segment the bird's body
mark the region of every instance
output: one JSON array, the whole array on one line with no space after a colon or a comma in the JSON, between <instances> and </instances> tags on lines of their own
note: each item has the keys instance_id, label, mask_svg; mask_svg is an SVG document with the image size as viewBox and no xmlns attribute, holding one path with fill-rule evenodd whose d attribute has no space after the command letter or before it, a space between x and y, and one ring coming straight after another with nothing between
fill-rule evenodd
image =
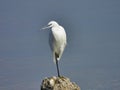
<instances>
[{"instance_id":1,"label":"bird's body","mask_svg":"<svg viewBox=\"0 0 120 90\"><path fill-rule=\"evenodd\" d=\"M49 36L49 41L50 47L52 51L53 55L53 59L56 64L57 68L58 76L60 76L59 72L58 61L60 60L64 50L67 43L66 33L63 27L58 24L58 23L54 21L50 21L48 24L48 27L42 28L44 29L51 28L51 30Z\"/></svg>"},{"instance_id":2,"label":"bird's body","mask_svg":"<svg viewBox=\"0 0 120 90\"><path fill-rule=\"evenodd\" d=\"M49 41L50 47L53 53L53 58L54 62L56 62L55 58L57 57L57 60L60 60L61 57L65 48L66 44L67 44L66 39L66 34L63 27L61 26L54 26L53 28L52 26L49 36ZM58 56L55 56L56 55Z\"/></svg>"}]
</instances>

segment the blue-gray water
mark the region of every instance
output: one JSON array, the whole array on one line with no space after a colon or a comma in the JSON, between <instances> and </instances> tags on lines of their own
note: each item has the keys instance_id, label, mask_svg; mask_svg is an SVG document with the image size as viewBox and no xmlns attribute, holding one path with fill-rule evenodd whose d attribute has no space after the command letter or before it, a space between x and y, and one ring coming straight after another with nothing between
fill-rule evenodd
<instances>
[{"instance_id":1,"label":"blue-gray water","mask_svg":"<svg viewBox=\"0 0 120 90\"><path fill-rule=\"evenodd\" d=\"M61 61L59 62L60 66L60 70L61 74L68 77L75 82L80 86L82 90L120 90L120 1L118 0L58 0L0 0L0 90L39 90L42 79L46 77L57 75L55 66L52 60L52 55L48 43L48 39L49 31L47 30L39 31L45 25L51 20L55 20L64 27L67 33L68 40L68 44L62 57Z\"/></svg>"}]
</instances>

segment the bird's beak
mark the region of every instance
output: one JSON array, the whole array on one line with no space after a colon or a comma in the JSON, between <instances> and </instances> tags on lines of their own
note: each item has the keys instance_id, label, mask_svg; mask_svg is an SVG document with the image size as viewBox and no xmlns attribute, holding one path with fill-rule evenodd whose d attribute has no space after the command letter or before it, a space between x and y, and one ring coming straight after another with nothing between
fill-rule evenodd
<instances>
[{"instance_id":1,"label":"bird's beak","mask_svg":"<svg viewBox=\"0 0 120 90\"><path fill-rule=\"evenodd\" d=\"M48 25L46 27L45 25L42 29L41 27L42 30L50 28L50 26Z\"/></svg>"}]
</instances>

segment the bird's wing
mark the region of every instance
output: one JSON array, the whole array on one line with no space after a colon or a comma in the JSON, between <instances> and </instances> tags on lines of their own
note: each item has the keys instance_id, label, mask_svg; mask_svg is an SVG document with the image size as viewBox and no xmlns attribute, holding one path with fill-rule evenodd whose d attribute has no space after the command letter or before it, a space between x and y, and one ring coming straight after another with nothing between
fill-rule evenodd
<instances>
[{"instance_id":1,"label":"bird's wing","mask_svg":"<svg viewBox=\"0 0 120 90\"><path fill-rule=\"evenodd\" d=\"M49 38L49 44L52 51L53 51L53 45L54 37L51 30L50 29Z\"/></svg>"},{"instance_id":2,"label":"bird's wing","mask_svg":"<svg viewBox=\"0 0 120 90\"><path fill-rule=\"evenodd\" d=\"M49 44L53 54L53 59L54 63L56 63L55 54L54 48L54 44L53 44L55 40L54 36L53 35L51 30L50 29L49 38Z\"/></svg>"}]
</instances>

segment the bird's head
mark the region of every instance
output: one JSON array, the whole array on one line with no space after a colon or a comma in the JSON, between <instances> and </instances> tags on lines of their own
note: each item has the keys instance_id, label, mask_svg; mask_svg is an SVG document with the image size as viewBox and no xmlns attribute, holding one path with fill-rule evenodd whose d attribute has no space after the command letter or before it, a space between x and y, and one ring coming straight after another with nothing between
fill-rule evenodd
<instances>
[{"instance_id":1,"label":"bird's head","mask_svg":"<svg viewBox=\"0 0 120 90\"><path fill-rule=\"evenodd\" d=\"M53 27L58 25L59 24L55 21L50 21L48 24L49 27Z\"/></svg>"},{"instance_id":2,"label":"bird's head","mask_svg":"<svg viewBox=\"0 0 120 90\"><path fill-rule=\"evenodd\" d=\"M46 26L41 29L46 29L56 26L58 26L58 23L55 21L50 21L47 26Z\"/></svg>"}]
</instances>

